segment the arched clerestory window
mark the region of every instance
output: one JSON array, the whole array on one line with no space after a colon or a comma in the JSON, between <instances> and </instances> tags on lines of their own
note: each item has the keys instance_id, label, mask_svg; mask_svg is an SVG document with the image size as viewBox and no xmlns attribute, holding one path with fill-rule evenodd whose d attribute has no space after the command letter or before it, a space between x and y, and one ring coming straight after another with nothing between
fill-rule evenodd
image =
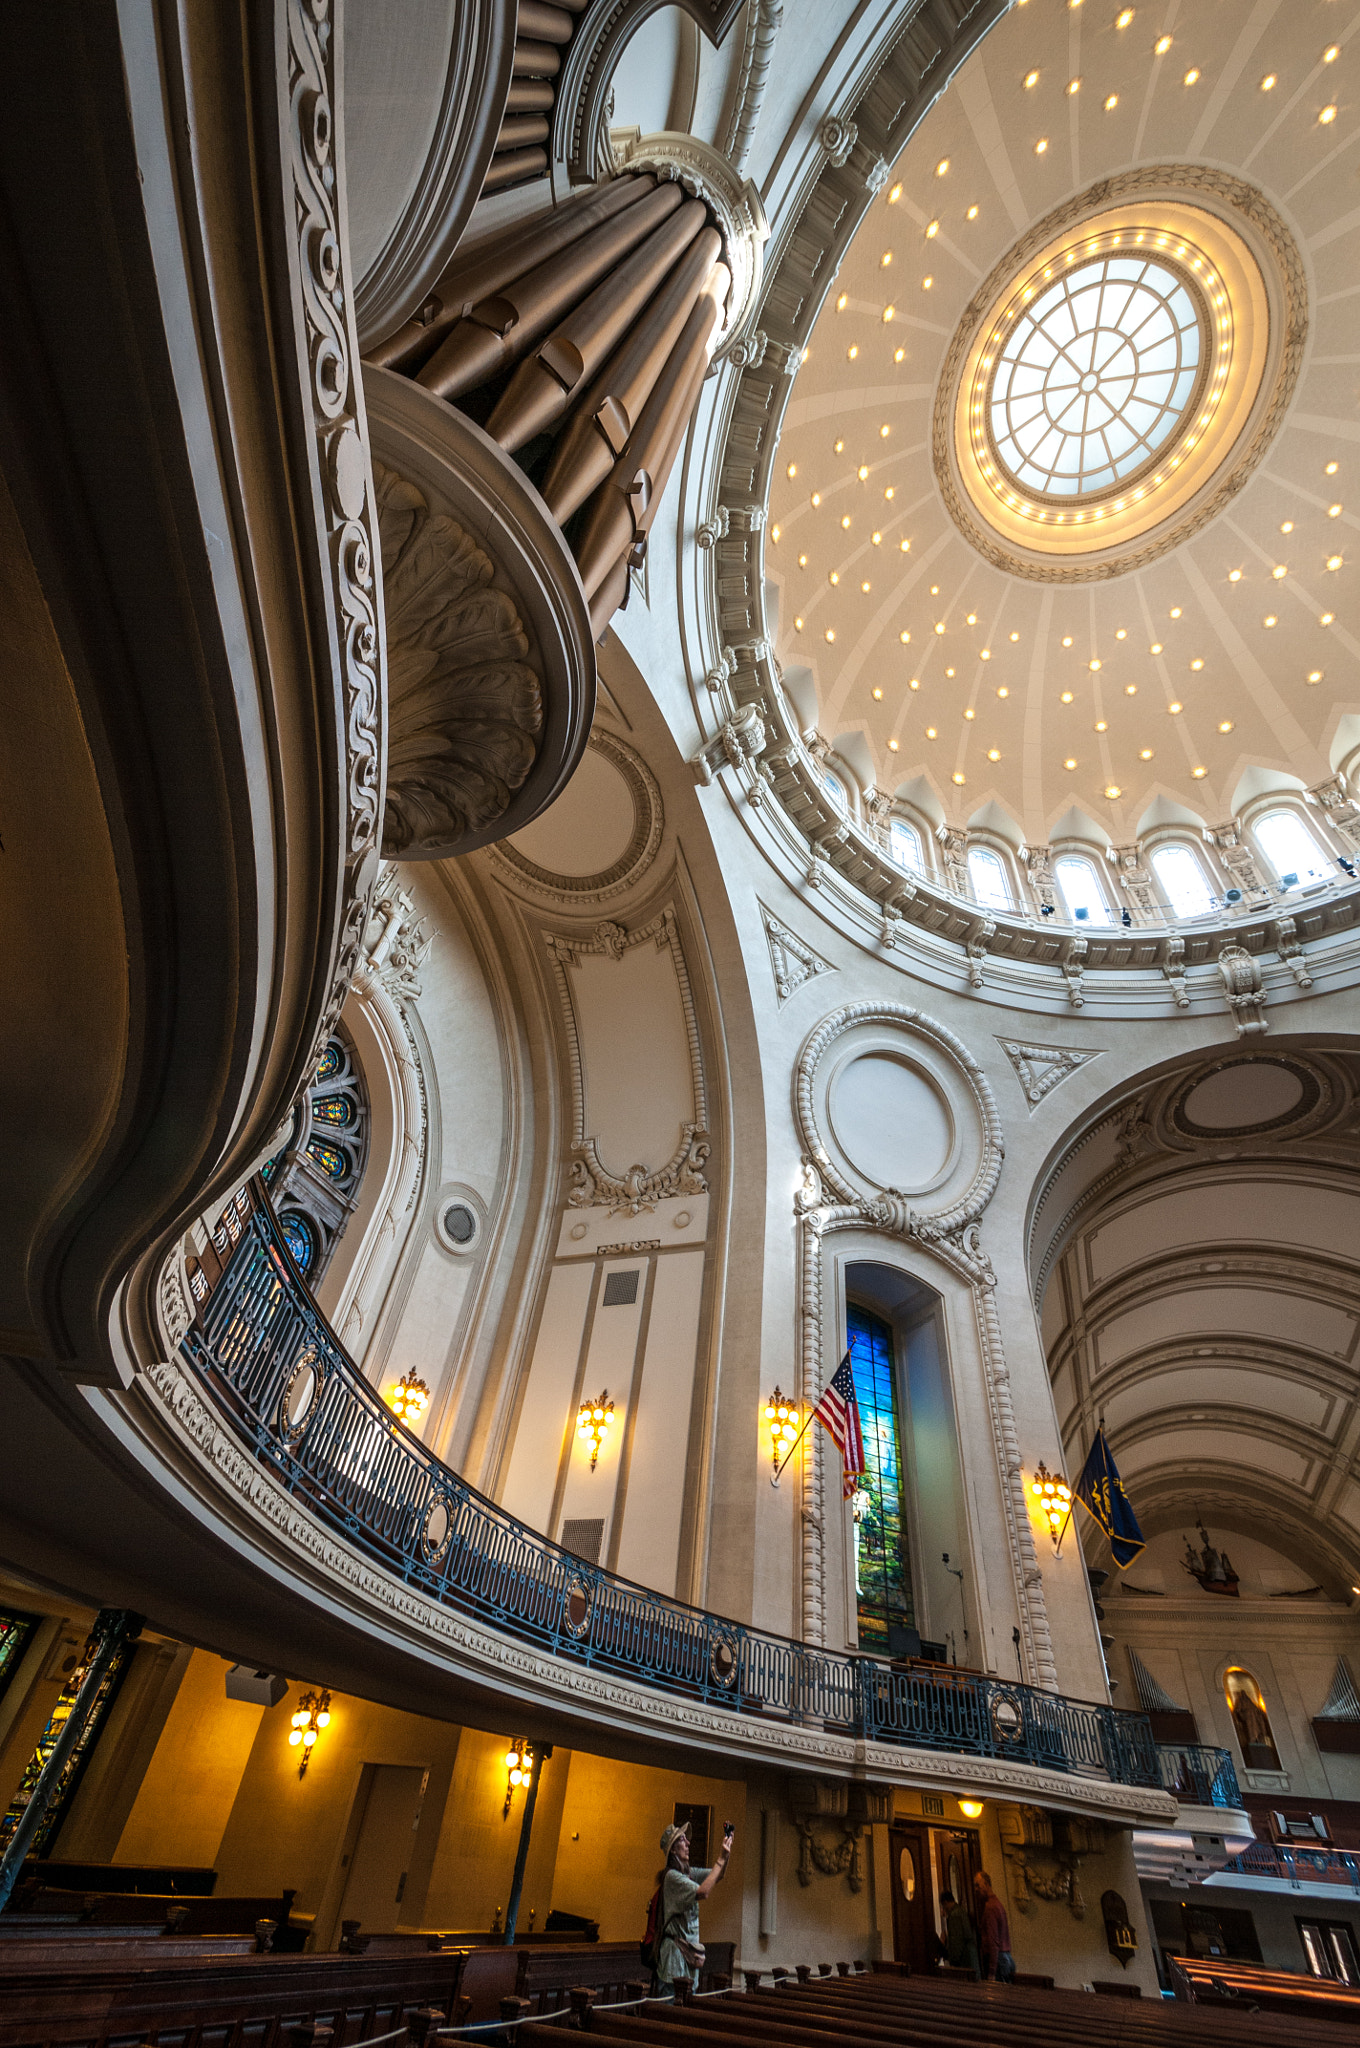
<instances>
[{"instance_id":1,"label":"arched clerestory window","mask_svg":"<svg viewBox=\"0 0 1360 2048\"><path fill-rule=\"evenodd\" d=\"M1094 862L1085 855L1063 855L1054 863L1054 871L1070 916L1077 924L1110 925L1115 921Z\"/></svg>"},{"instance_id":2,"label":"arched clerestory window","mask_svg":"<svg viewBox=\"0 0 1360 2048\"><path fill-rule=\"evenodd\" d=\"M358 1200L368 1149L370 1105L350 1044L338 1031L328 1042L294 1117L287 1145L262 1168L282 1235L297 1267L312 1290L318 1284Z\"/></svg>"},{"instance_id":3,"label":"arched clerestory window","mask_svg":"<svg viewBox=\"0 0 1360 2048\"><path fill-rule=\"evenodd\" d=\"M975 900L983 907L1008 911L1014 907L1013 894L1005 865L998 853L987 847L975 846L968 852L968 874Z\"/></svg>"},{"instance_id":4,"label":"arched clerestory window","mask_svg":"<svg viewBox=\"0 0 1360 2048\"><path fill-rule=\"evenodd\" d=\"M925 874L926 866L921 835L915 826L903 819L893 818L889 827L889 854L897 865L911 872Z\"/></svg>"},{"instance_id":5,"label":"arched clerestory window","mask_svg":"<svg viewBox=\"0 0 1360 2048\"><path fill-rule=\"evenodd\" d=\"M1295 811L1286 806L1265 813L1253 820L1252 831L1276 875L1281 890L1286 893L1328 876L1331 866L1315 838Z\"/></svg>"},{"instance_id":6,"label":"arched clerestory window","mask_svg":"<svg viewBox=\"0 0 1360 2048\"><path fill-rule=\"evenodd\" d=\"M1214 909L1216 901L1200 862L1188 847L1176 843L1158 847L1151 856L1151 863L1171 909L1177 917L1194 918L1208 914Z\"/></svg>"}]
</instances>

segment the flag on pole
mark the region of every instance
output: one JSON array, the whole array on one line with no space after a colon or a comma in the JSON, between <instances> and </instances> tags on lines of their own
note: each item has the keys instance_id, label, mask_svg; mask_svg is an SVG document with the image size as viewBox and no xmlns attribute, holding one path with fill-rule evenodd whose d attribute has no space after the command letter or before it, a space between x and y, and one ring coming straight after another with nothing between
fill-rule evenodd
<instances>
[{"instance_id":1,"label":"flag on pole","mask_svg":"<svg viewBox=\"0 0 1360 2048\"><path fill-rule=\"evenodd\" d=\"M813 1411L836 1443L841 1453L844 1468L843 1497L848 1500L854 1494L856 1481L865 1471L865 1463L861 1424L854 1384L851 1358L848 1351L833 1376L824 1389Z\"/></svg>"},{"instance_id":2,"label":"flag on pole","mask_svg":"<svg viewBox=\"0 0 1360 2048\"><path fill-rule=\"evenodd\" d=\"M1147 1545L1112 1457L1102 1419L1081 1474L1074 1488L1075 1498L1083 1503L1109 1539L1116 1564L1122 1569L1127 1568Z\"/></svg>"}]
</instances>

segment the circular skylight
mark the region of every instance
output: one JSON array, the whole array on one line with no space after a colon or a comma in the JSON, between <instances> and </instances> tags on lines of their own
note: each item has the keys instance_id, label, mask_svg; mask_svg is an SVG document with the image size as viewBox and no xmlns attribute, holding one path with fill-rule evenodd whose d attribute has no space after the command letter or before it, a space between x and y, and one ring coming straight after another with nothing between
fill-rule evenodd
<instances>
[{"instance_id":1,"label":"circular skylight","mask_svg":"<svg viewBox=\"0 0 1360 2048\"><path fill-rule=\"evenodd\" d=\"M1138 474L1182 424L1196 397L1205 347L1198 297L1180 274L1161 259L1108 253L1068 269L1019 312L998 355L988 399L990 436L997 462L1020 489L1032 497L1070 501L1108 493Z\"/></svg>"}]
</instances>

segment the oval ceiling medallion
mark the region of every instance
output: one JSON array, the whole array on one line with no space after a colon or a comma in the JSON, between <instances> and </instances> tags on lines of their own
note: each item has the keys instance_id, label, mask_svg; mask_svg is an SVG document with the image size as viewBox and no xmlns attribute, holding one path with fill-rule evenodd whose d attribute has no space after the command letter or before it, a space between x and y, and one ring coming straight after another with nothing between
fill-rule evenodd
<instances>
[{"instance_id":1,"label":"oval ceiling medallion","mask_svg":"<svg viewBox=\"0 0 1360 2048\"><path fill-rule=\"evenodd\" d=\"M1323 1096L1318 1076L1307 1065L1283 1056L1265 1055L1219 1062L1182 1085L1170 1105L1172 1126L1186 1135L1201 1139L1251 1135L1286 1130L1311 1116Z\"/></svg>"},{"instance_id":2,"label":"oval ceiling medallion","mask_svg":"<svg viewBox=\"0 0 1360 2048\"><path fill-rule=\"evenodd\" d=\"M1202 166L1150 167L1101 182L1041 221L992 272L966 310L945 361L935 407L932 457L945 504L968 539L996 566L1035 581L1088 581L1128 572L1177 545L1222 510L1260 460L1283 417L1301 362L1307 315L1302 268L1293 240L1270 204L1242 181Z\"/></svg>"},{"instance_id":3,"label":"oval ceiling medallion","mask_svg":"<svg viewBox=\"0 0 1360 2048\"><path fill-rule=\"evenodd\" d=\"M528 827L494 846L493 857L509 879L559 901L586 904L613 897L632 886L650 866L660 843L664 821L659 786L639 755L597 724L576 773L553 805Z\"/></svg>"}]
</instances>

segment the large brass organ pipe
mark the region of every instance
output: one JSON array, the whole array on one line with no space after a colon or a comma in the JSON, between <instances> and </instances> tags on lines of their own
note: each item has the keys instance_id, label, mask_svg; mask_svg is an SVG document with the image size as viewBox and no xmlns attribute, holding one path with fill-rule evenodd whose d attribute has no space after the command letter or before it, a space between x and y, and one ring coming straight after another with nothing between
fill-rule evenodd
<instances>
[{"instance_id":1,"label":"large brass organ pipe","mask_svg":"<svg viewBox=\"0 0 1360 2048\"><path fill-rule=\"evenodd\" d=\"M486 422L486 431L512 454L558 419L642 312L659 284L704 226L707 210L700 200L684 200L678 187L669 185L655 195L658 201L673 193L672 215L620 266L569 312L533 355L520 364Z\"/></svg>"},{"instance_id":2,"label":"large brass organ pipe","mask_svg":"<svg viewBox=\"0 0 1360 2048\"><path fill-rule=\"evenodd\" d=\"M596 226L548 261L518 274L498 291L479 300L468 315L458 321L418 377L419 384L450 401L487 382L519 361L565 312L641 242L678 203L675 187L668 185L652 191L614 218Z\"/></svg>"},{"instance_id":3,"label":"large brass organ pipe","mask_svg":"<svg viewBox=\"0 0 1360 2048\"><path fill-rule=\"evenodd\" d=\"M616 492L615 499L625 507L624 519L617 524L623 550L589 599L592 628L598 640L616 610L626 602L629 571L635 564L641 566L647 534L698 399L707 372L709 353L707 346L691 365L688 378L676 391L675 424L654 473L638 471L626 499Z\"/></svg>"},{"instance_id":4,"label":"large brass organ pipe","mask_svg":"<svg viewBox=\"0 0 1360 2048\"><path fill-rule=\"evenodd\" d=\"M584 236L590 229L640 201L655 186L652 176L628 175L573 197L515 232L498 234L493 246L459 255L435 286L421 313L431 316L412 318L369 354L368 361L412 376L454 325L482 298L492 295L528 267L541 263Z\"/></svg>"},{"instance_id":5,"label":"large brass organ pipe","mask_svg":"<svg viewBox=\"0 0 1360 2048\"><path fill-rule=\"evenodd\" d=\"M545 0L520 0L517 17L516 41L536 40L553 45L564 45L570 41L574 26L571 12L560 6L545 4Z\"/></svg>"},{"instance_id":6,"label":"large brass organ pipe","mask_svg":"<svg viewBox=\"0 0 1360 2048\"><path fill-rule=\"evenodd\" d=\"M599 487L587 505L582 530L574 551L587 598L595 596L617 563L647 532L679 447L710 358L712 339L732 280L726 264L716 263L609 479Z\"/></svg>"},{"instance_id":7,"label":"large brass organ pipe","mask_svg":"<svg viewBox=\"0 0 1360 2048\"><path fill-rule=\"evenodd\" d=\"M706 227L689 247L662 290L646 306L638 322L586 392L554 448L540 491L558 523L563 525L611 471L674 346L722 246L715 228Z\"/></svg>"}]
</instances>

